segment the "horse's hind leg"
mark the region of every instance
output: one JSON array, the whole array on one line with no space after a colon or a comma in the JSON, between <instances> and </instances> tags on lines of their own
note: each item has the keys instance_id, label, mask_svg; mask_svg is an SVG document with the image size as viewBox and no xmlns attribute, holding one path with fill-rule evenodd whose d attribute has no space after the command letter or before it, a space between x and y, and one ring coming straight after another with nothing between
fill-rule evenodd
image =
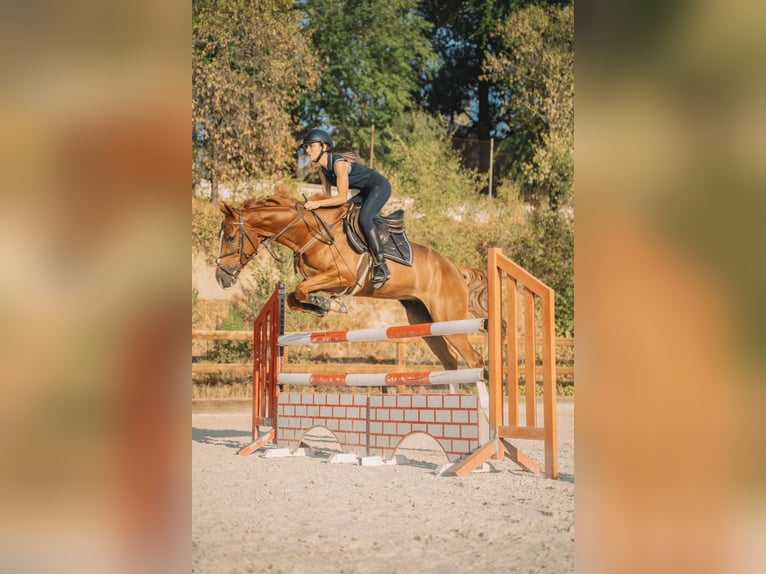
<instances>
[{"instance_id":1,"label":"horse's hind leg","mask_svg":"<svg viewBox=\"0 0 766 574\"><path fill-rule=\"evenodd\" d=\"M426 314L432 319L428 320L437 322L464 319L469 316L467 297L464 301L461 299L460 301L432 298L427 307L424 303L421 303ZM453 348L465 362L469 368L480 368L483 364L483 358L470 343L467 335L464 334L460 335L449 335L444 337L446 340L445 345L449 344L451 355Z\"/></svg>"},{"instance_id":2,"label":"horse's hind leg","mask_svg":"<svg viewBox=\"0 0 766 574\"><path fill-rule=\"evenodd\" d=\"M456 370L458 362L456 356L451 350L444 337L440 336L422 338L442 364L445 370ZM415 300L405 300L400 302L404 307L410 324L431 323L433 319L425 306L422 302Z\"/></svg>"}]
</instances>

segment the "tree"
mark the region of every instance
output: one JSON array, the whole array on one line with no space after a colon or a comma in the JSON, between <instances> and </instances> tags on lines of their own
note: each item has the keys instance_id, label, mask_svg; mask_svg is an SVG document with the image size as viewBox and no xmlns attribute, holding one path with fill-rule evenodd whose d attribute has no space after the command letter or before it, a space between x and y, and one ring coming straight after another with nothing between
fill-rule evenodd
<instances>
[{"instance_id":1,"label":"tree","mask_svg":"<svg viewBox=\"0 0 766 574\"><path fill-rule=\"evenodd\" d=\"M508 251L514 260L555 291L555 313L556 331L559 336L574 336L574 223L567 214L543 206L532 211L525 232Z\"/></svg>"},{"instance_id":2,"label":"tree","mask_svg":"<svg viewBox=\"0 0 766 574\"><path fill-rule=\"evenodd\" d=\"M292 170L295 156L294 130L297 121L291 114L302 93L314 87L318 78L315 57L301 33L298 24L299 15L290 0L193 0L192 99L192 135L195 151L195 172L206 172L212 184L212 200L217 198L219 181L237 182L248 177L258 177Z\"/></svg>"},{"instance_id":3,"label":"tree","mask_svg":"<svg viewBox=\"0 0 766 574\"><path fill-rule=\"evenodd\" d=\"M571 205L573 200L574 94L574 6L541 6L533 5L512 13L498 25L493 41L498 45L492 53L487 53L484 68L486 77L500 87L501 116L511 127L511 136L500 147L510 151L516 161L515 174L529 199L546 199L551 208L556 209L561 205Z\"/></svg>"},{"instance_id":4,"label":"tree","mask_svg":"<svg viewBox=\"0 0 766 574\"><path fill-rule=\"evenodd\" d=\"M457 263L477 266L481 256L476 250L478 232L474 223L477 218L477 212L484 212L485 206L477 202L478 192L484 181L475 170L461 168L460 156L451 146L451 134L442 118L434 117L422 111L415 111L402 115L384 134L387 148L383 170L390 178L396 199L407 205L407 217L406 222L408 234L413 240L430 246Z\"/></svg>"},{"instance_id":5,"label":"tree","mask_svg":"<svg viewBox=\"0 0 766 574\"><path fill-rule=\"evenodd\" d=\"M320 3L301 0L298 5L305 15L305 30L321 63L321 78L318 89L305 97L301 114L304 124L332 126L336 131L334 135L342 147L368 150L370 128L374 125L380 128L390 126L395 118L413 107L414 94L419 88L422 80L436 64L435 56L425 35L428 25L416 12L417 0L324 0Z\"/></svg>"},{"instance_id":6,"label":"tree","mask_svg":"<svg viewBox=\"0 0 766 574\"><path fill-rule=\"evenodd\" d=\"M468 116L468 123L460 126L459 136L476 138L481 141L488 141L498 123L497 119L493 81L482 73L485 59L493 50L491 40L497 21L502 21L510 11L523 3L519 0L420 0L421 12L428 21L434 24L429 39L443 63L423 90L420 101L428 111L442 115L456 125L458 117L462 123ZM489 149L480 148L478 167L483 174L489 170Z\"/></svg>"}]
</instances>

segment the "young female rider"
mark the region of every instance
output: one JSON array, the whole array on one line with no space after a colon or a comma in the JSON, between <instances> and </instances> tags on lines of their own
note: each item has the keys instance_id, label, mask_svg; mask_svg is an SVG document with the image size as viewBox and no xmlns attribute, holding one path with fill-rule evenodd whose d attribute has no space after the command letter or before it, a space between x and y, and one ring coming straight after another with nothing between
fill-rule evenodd
<instances>
[{"instance_id":1,"label":"young female rider","mask_svg":"<svg viewBox=\"0 0 766 574\"><path fill-rule=\"evenodd\" d=\"M382 253L381 241L372 220L391 196L391 186L387 179L375 171L350 160L346 156L330 152L334 147L332 139L326 131L319 129L312 129L304 137L301 146L312 161L320 166L320 178L325 196L320 199L306 202L304 206L308 211L321 207L341 206L349 200L349 188L358 189L363 202L359 216L359 223L365 235L373 262L372 279L373 288L380 289L391 275ZM331 185L337 186L338 196L331 196Z\"/></svg>"}]
</instances>

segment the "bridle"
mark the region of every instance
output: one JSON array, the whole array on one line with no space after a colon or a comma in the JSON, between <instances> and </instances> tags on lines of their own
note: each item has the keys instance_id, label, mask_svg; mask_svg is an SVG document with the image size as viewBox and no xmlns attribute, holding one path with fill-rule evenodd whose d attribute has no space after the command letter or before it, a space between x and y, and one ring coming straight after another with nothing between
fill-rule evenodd
<instances>
[{"instance_id":1,"label":"bridle","mask_svg":"<svg viewBox=\"0 0 766 574\"><path fill-rule=\"evenodd\" d=\"M217 267L232 278L236 279L241 270L245 267L250 260L257 255L258 249L258 244L252 237L245 227L241 211L237 210L239 221L235 222L223 222L219 236L219 255L215 260ZM240 235L237 249L225 254L221 254L224 238L224 227L227 225L238 225L240 230ZM239 258L239 266L236 270L232 271L221 265L221 259L237 254ZM253 252L248 256L244 251L245 240L247 240L253 248Z\"/></svg>"}]
</instances>

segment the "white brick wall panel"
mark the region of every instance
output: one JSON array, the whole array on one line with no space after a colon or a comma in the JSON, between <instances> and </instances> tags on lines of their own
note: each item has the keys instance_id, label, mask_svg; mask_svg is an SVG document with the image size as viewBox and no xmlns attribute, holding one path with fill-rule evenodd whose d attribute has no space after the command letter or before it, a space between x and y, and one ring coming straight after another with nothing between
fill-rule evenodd
<instances>
[{"instance_id":1,"label":"white brick wall panel","mask_svg":"<svg viewBox=\"0 0 766 574\"><path fill-rule=\"evenodd\" d=\"M478 397L474 395L464 395L460 397L461 404L461 408L468 409L478 409Z\"/></svg>"},{"instance_id":2,"label":"white brick wall panel","mask_svg":"<svg viewBox=\"0 0 766 574\"><path fill-rule=\"evenodd\" d=\"M443 425L437 424L428 424L428 433L437 438L444 436L443 433Z\"/></svg>"},{"instance_id":3,"label":"white brick wall panel","mask_svg":"<svg viewBox=\"0 0 766 574\"><path fill-rule=\"evenodd\" d=\"M355 419L356 420L352 420L352 427L354 431L363 433L366 432L367 428L367 423L365 420Z\"/></svg>"},{"instance_id":4,"label":"white brick wall panel","mask_svg":"<svg viewBox=\"0 0 766 574\"><path fill-rule=\"evenodd\" d=\"M425 432L435 438L453 460L478 448L478 397L466 395L369 395L342 393L284 393L278 396L278 436L280 441L297 442L308 429L317 426L326 427L335 434L339 443L348 450L355 450L359 456L364 456L366 452L386 457L392 456L395 448L404 437L414 432Z\"/></svg>"},{"instance_id":5,"label":"white brick wall panel","mask_svg":"<svg viewBox=\"0 0 766 574\"><path fill-rule=\"evenodd\" d=\"M448 410L440 410L435 411L435 422L448 423L452 422L451 417L451 412Z\"/></svg>"},{"instance_id":6,"label":"white brick wall panel","mask_svg":"<svg viewBox=\"0 0 766 574\"><path fill-rule=\"evenodd\" d=\"M427 404L429 408L442 408L443 406L442 395L427 395Z\"/></svg>"},{"instance_id":7,"label":"white brick wall panel","mask_svg":"<svg viewBox=\"0 0 766 574\"><path fill-rule=\"evenodd\" d=\"M469 441L461 440L452 440L452 452L457 453L467 452L469 448Z\"/></svg>"},{"instance_id":8,"label":"white brick wall panel","mask_svg":"<svg viewBox=\"0 0 766 574\"><path fill-rule=\"evenodd\" d=\"M430 423L435 421L435 410L424 409L419 412L419 418L420 422Z\"/></svg>"},{"instance_id":9,"label":"white brick wall panel","mask_svg":"<svg viewBox=\"0 0 766 574\"><path fill-rule=\"evenodd\" d=\"M467 424L469 416L469 412L465 410L453 410L451 412L452 422L456 423Z\"/></svg>"},{"instance_id":10,"label":"white brick wall panel","mask_svg":"<svg viewBox=\"0 0 766 574\"><path fill-rule=\"evenodd\" d=\"M456 395L445 395L444 398L444 408L454 409L460 408L460 396Z\"/></svg>"}]
</instances>

